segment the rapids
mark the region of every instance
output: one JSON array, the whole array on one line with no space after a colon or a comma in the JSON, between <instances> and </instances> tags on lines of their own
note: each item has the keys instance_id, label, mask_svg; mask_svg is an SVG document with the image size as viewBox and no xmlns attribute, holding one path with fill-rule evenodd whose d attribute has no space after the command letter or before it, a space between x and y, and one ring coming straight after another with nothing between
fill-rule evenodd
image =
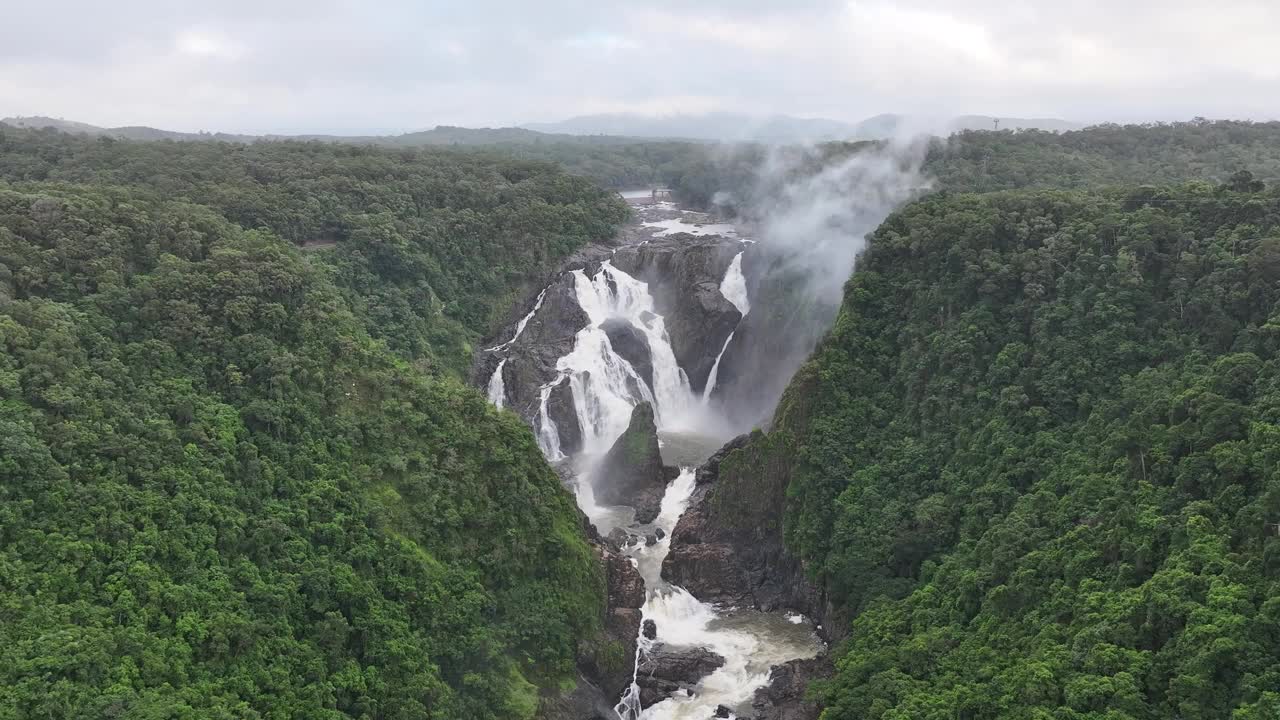
<instances>
[{"instance_id":1,"label":"rapids","mask_svg":"<svg viewBox=\"0 0 1280 720\"><path fill-rule=\"evenodd\" d=\"M670 547L672 533L695 488L695 468L727 440L728 424L710 401L720 361L731 343L724 342L703 393L693 393L686 372L678 364L662 317L646 284L605 260L593 269L572 270L573 290L589 322L574 337L573 348L555 362L556 377L539 388L535 430L539 445L549 461L570 463L575 470L575 493L579 506L603 535L622 527L636 540L624 548L645 581L646 596L642 617L658 624L656 641L640 635L637 658L658 642L674 646L701 646L724 656L725 664L702 679L691 691L641 708L635 681L615 708L620 720L707 719L723 704L738 714L749 709L754 692L768 683L771 666L820 653L823 647L810 622L794 613L765 613L750 609L719 607L699 601L685 590L662 580L661 567ZM627 428L633 408L642 401L652 403L664 460L680 466L680 475L668 485L655 522L637 526L633 509L598 505L587 477L595 462ZM547 408L552 390L567 378L582 437L582 452L569 459L562 450L559 431ZM652 367L652 384L615 351L602 324L618 320L626 321L647 339ZM655 237L676 232L730 237L746 248L733 226L698 222L698 215L641 222ZM741 250L734 257L719 286L720 293L745 316L751 309ZM499 362L487 385L489 399L500 408L505 402L504 359ZM503 350L514 343L543 304L544 288L531 312L520 321L511 340L490 350ZM650 546L643 539L661 528L662 538ZM662 210L669 214L673 206L664 202Z\"/></svg>"}]
</instances>

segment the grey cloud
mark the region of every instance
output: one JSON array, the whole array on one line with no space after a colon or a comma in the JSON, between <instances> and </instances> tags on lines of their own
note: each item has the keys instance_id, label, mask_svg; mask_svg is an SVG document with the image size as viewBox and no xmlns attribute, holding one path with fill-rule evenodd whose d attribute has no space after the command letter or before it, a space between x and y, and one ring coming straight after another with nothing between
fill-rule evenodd
<instances>
[{"instance_id":1,"label":"grey cloud","mask_svg":"<svg viewBox=\"0 0 1280 720\"><path fill-rule=\"evenodd\" d=\"M848 120L888 111L940 114L1054 115L1083 120L1184 119L1193 115L1269 117L1280 115L1280 5L1271 0L1100 0L1005 2L987 0L871 0L779 2L728 0L612 4L577 0L365 3L349 0L231 0L220 3L146 0L107 4L77 0L10 7L0 28L0 114L51 114L102 124L145 124L234 131L318 131L409 130L445 123L499 125L601 111L698 112L720 109L759 113L817 114Z\"/></svg>"}]
</instances>

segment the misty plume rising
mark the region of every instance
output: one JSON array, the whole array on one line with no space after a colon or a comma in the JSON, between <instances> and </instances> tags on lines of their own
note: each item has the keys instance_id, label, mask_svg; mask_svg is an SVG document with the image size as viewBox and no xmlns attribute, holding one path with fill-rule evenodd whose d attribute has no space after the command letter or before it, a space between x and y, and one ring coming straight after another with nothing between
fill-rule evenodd
<instances>
[{"instance_id":1,"label":"misty plume rising","mask_svg":"<svg viewBox=\"0 0 1280 720\"><path fill-rule=\"evenodd\" d=\"M920 138L867 145L847 157L827 158L822 147L772 149L766 157L746 198L739 200L752 235L759 239L743 259L754 308L737 330L724 356L716 394L726 416L741 430L767 424L786 385L834 321L840 304L842 288L866 244L866 238L893 210L928 188L929 183L921 170L928 141Z\"/></svg>"}]
</instances>

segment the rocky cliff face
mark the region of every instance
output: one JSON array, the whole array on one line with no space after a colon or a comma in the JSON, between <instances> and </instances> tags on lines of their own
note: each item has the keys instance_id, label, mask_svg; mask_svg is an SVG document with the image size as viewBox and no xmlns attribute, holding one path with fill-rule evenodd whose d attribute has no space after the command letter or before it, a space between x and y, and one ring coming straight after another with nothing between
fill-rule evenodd
<instances>
[{"instance_id":1,"label":"rocky cliff face","mask_svg":"<svg viewBox=\"0 0 1280 720\"><path fill-rule=\"evenodd\" d=\"M701 392L724 343L742 318L736 307L721 294L719 287L733 258L744 247L738 240L717 236L695 236L679 233L620 248L611 260L616 267L649 284L657 312L663 316L677 362L684 369L695 392Z\"/></svg>"},{"instance_id":2,"label":"rocky cliff face","mask_svg":"<svg viewBox=\"0 0 1280 720\"><path fill-rule=\"evenodd\" d=\"M755 692L752 704L752 720L818 720L821 714L821 706L806 699L806 692L810 683L832 677L834 670L829 658L824 656L805 660L795 660L774 668L771 672L769 685Z\"/></svg>"},{"instance_id":3,"label":"rocky cliff face","mask_svg":"<svg viewBox=\"0 0 1280 720\"><path fill-rule=\"evenodd\" d=\"M649 403L641 403L634 408L628 428L615 442L592 476L592 484L597 502L607 505L628 505L636 510L636 523L650 523L657 517L668 482L678 474L678 468L664 466L659 447L653 408Z\"/></svg>"},{"instance_id":4,"label":"rocky cliff face","mask_svg":"<svg viewBox=\"0 0 1280 720\"><path fill-rule=\"evenodd\" d=\"M793 459L788 451L796 434L804 432L802 409L809 386L803 369L779 406L777 425L769 434L758 432L734 440L699 469L696 489L689 506L672 533L670 551L663 564L663 578L683 587L700 600L735 605L750 605L764 610L793 609L818 621L827 639L840 640L846 619L838 616L822 589L809 580L801 563L788 552L783 541L783 512Z\"/></svg>"},{"instance_id":5,"label":"rocky cliff face","mask_svg":"<svg viewBox=\"0 0 1280 720\"><path fill-rule=\"evenodd\" d=\"M782 394L798 369L808 358L817 342L830 328L838 311L838 305L821 302L808 291L807 274L761 252L747 252L742 263L753 308L737 328L725 352L718 370L717 383L712 395L727 416L742 428L768 427Z\"/></svg>"},{"instance_id":6,"label":"rocky cliff face","mask_svg":"<svg viewBox=\"0 0 1280 720\"><path fill-rule=\"evenodd\" d=\"M539 720L617 720L613 708L632 681L645 596L644 581L632 562L614 542L600 537L584 516L582 522L604 572L607 598L601 633L595 638L580 645L578 649L578 677L576 686L570 691L542 698L538 714Z\"/></svg>"}]
</instances>

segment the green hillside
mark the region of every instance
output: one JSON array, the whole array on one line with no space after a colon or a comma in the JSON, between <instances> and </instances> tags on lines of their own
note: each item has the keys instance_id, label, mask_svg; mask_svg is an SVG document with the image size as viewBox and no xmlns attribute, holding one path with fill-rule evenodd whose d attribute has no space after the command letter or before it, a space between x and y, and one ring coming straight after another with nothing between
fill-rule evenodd
<instances>
[{"instance_id":1,"label":"green hillside","mask_svg":"<svg viewBox=\"0 0 1280 720\"><path fill-rule=\"evenodd\" d=\"M604 596L600 571L584 538L573 500L544 461L526 427L456 379L471 342L521 284L591 238L607 236L625 211L616 199L547 165L324 145L135 144L7 132L0 153L0 199L0 718L529 718L540 690L572 684L577 646L599 630Z\"/></svg>"}]
</instances>

